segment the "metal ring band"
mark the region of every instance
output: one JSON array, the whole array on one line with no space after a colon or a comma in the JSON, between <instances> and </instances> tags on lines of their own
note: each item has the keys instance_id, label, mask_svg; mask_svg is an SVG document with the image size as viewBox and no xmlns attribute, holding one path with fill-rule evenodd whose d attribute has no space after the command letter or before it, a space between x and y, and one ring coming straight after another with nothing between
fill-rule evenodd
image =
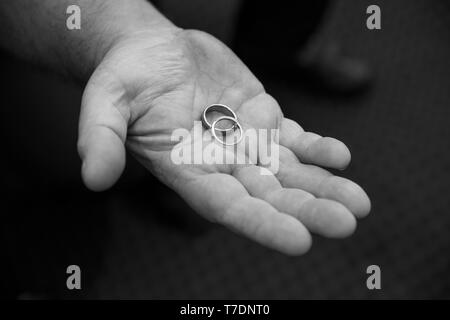
<instances>
[{"instance_id":1,"label":"metal ring band","mask_svg":"<svg viewBox=\"0 0 450 320\"><path fill-rule=\"evenodd\" d=\"M207 129L211 129L213 127L210 123L207 118L207 113L211 111L214 111L222 113L231 118L237 122L237 116L233 110L227 106L222 104L213 104L204 109L202 116L202 120L201 118L203 124ZM234 124L231 128L223 129L217 128L216 130L220 132L226 133L231 131L235 131L235 126Z\"/></svg>"},{"instance_id":2,"label":"metal ring band","mask_svg":"<svg viewBox=\"0 0 450 320\"><path fill-rule=\"evenodd\" d=\"M243 132L242 128L240 124L236 118L226 116L222 116L214 121L211 128L212 130L212 134L215 139L224 145L231 146L238 144L241 141L243 137ZM215 128L217 124L221 121L225 121L223 120L228 120L234 122L233 128L237 128L239 132L239 136L238 140L233 142L234 143L228 143L221 139L217 136L216 131L220 130Z\"/></svg>"}]
</instances>

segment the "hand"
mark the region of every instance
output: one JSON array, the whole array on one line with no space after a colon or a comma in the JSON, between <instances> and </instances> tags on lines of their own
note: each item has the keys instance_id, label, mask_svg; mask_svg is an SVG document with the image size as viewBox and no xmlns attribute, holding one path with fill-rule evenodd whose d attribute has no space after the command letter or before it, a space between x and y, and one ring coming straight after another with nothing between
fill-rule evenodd
<instances>
[{"instance_id":1,"label":"hand","mask_svg":"<svg viewBox=\"0 0 450 320\"><path fill-rule=\"evenodd\" d=\"M324 138L314 133L306 132L295 122L284 117L276 101L265 92L261 84L235 55L223 44L208 34L191 30L167 30L158 33L150 31L137 32L113 45L90 79L83 97L79 134L79 151L83 161L82 176L87 186L93 190L103 190L112 186L120 176L125 165L125 146L147 168L163 182L175 190L200 214L212 221L223 224L264 245L288 254L303 254L311 245L311 232L330 237L346 237L354 231L356 224L355 217L363 217L370 212L370 202L364 191L355 183L333 175L319 166L344 169L350 161L350 153L344 144L332 138ZM212 102L226 104L234 109L245 128L280 129L280 166L276 175L261 175L257 165L176 165L171 161L170 152L180 145L171 140L172 131L181 128L192 129L195 120L199 120L203 109Z\"/></svg>"}]
</instances>

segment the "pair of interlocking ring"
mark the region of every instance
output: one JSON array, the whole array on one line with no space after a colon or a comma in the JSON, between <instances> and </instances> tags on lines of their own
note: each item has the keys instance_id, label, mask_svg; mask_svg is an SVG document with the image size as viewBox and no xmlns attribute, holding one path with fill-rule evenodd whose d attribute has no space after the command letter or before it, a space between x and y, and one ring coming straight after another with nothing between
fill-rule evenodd
<instances>
[{"instance_id":1,"label":"pair of interlocking ring","mask_svg":"<svg viewBox=\"0 0 450 320\"><path fill-rule=\"evenodd\" d=\"M242 140L243 134L242 127L237 118L237 116L233 110L227 106L223 104L212 104L205 108L202 115L202 123L206 129L211 129L213 137L218 141L224 145L231 146L238 144ZM208 121L207 117L208 113L216 111L225 115L221 116L215 120L212 124ZM232 139L235 140L231 143L226 141L226 137L229 133L233 133L237 130L239 131L239 135L238 139ZM229 121L232 123L231 127L223 129L216 126L222 121ZM218 133L222 134L223 139L219 138Z\"/></svg>"}]
</instances>

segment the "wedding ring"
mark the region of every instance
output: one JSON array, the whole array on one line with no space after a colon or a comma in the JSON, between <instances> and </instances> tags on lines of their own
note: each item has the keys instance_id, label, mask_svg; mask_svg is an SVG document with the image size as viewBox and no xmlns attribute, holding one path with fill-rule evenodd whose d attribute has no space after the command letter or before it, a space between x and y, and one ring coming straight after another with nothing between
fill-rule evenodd
<instances>
[{"instance_id":1,"label":"wedding ring","mask_svg":"<svg viewBox=\"0 0 450 320\"><path fill-rule=\"evenodd\" d=\"M211 129L212 127L211 123L209 122L207 118L207 114L214 111L219 112L230 118L230 120L235 122L235 123L232 127L225 129L217 128L212 131L218 131L224 133L230 132L231 131L235 131L235 127L237 123L237 117L235 113L232 109L227 106L223 104L213 104L209 106L203 111L202 118L202 123L207 129Z\"/></svg>"},{"instance_id":2,"label":"wedding ring","mask_svg":"<svg viewBox=\"0 0 450 320\"><path fill-rule=\"evenodd\" d=\"M224 145L231 146L238 144L242 139L243 137L243 133L242 128L240 124L236 118L227 116L224 116L220 117L214 121L211 127L213 137L218 141ZM218 137L216 131L221 131L215 127L220 122L226 120L234 122L233 126L232 127L235 132L237 127L239 134L239 138L232 143L227 143L225 137L223 140ZM226 136L226 133L222 132L222 136Z\"/></svg>"}]
</instances>

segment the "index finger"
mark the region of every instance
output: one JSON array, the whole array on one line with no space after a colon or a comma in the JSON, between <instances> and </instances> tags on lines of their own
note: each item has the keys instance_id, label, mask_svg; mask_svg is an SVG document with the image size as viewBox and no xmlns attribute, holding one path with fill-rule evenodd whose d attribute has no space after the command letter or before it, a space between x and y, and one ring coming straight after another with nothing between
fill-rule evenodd
<instances>
[{"instance_id":1,"label":"index finger","mask_svg":"<svg viewBox=\"0 0 450 320\"><path fill-rule=\"evenodd\" d=\"M299 255L304 253L311 247L311 237L307 229L295 218L287 214L280 212L267 202L251 196L244 187L237 179L230 175L219 173L197 175L184 182L177 190L184 199L199 213L213 221L224 225L263 245L290 255Z\"/></svg>"}]
</instances>

